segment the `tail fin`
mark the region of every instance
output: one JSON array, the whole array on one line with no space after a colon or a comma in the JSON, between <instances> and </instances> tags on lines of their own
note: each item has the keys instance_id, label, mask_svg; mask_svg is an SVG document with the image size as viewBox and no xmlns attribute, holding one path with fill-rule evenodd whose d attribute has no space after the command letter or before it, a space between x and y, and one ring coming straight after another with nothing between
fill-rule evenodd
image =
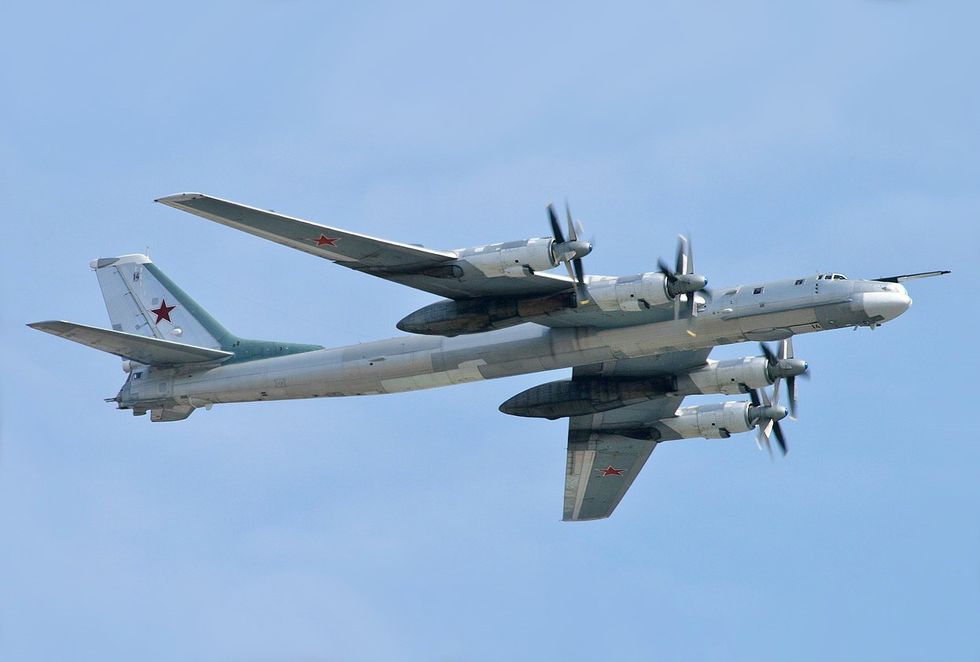
<instances>
[{"instance_id":1,"label":"tail fin","mask_svg":"<svg viewBox=\"0 0 980 662\"><path fill-rule=\"evenodd\" d=\"M91 266L96 272L113 330L214 349L230 350L237 339L169 278L146 255L134 254L111 258L103 258L92 261Z\"/></svg>"},{"instance_id":2,"label":"tail fin","mask_svg":"<svg viewBox=\"0 0 980 662\"><path fill-rule=\"evenodd\" d=\"M228 362L245 361L323 349L321 345L303 344L243 339L231 333L192 298L169 278L146 255L134 254L111 258L103 258L92 261L91 266L96 272L113 330L201 348L207 348L233 353Z\"/></svg>"},{"instance_id":3,"label":"tail fin","mask_svg":"<svg viewBox=\"0 0 980 662\"><path fill-rule=\"evenodd\" d=\"M172 281L145 255L135 254L112 258L103 258L90 262L98 278L113 330L63 321L48 321L28 324L33 328L121 357L128 362L123 369L131 374L114 400L120 409L130 409L138 416L152 410L152 421L177 421L188 417L199 404L172 396L175 372L191 365L198 367L263 359L324 349L321 345L243 339L233 335Z\"/></svg>"}]
</instances>

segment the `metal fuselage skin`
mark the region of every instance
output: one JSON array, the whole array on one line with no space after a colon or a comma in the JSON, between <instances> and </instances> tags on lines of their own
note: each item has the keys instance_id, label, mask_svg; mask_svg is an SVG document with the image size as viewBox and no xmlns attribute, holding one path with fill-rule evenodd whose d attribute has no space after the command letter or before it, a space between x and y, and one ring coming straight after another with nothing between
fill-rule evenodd
<instances>
[{"instance_id":1,"label":"metal fuselage skin","mask_svg":"<svg viewBox=\"0 0 980 662\"><path fill-rule=\"evenodd\" d=\"M162 404L204 406L221 403L377 394L417 390L689 349L751 341L782 339L797 334L857 326L875 326L902 314L912 302L902 284L877 282L813 276L715 290L713 300L699 307L698 317L616 328L551 328L532 323L485 333L452 337L411 335L361 344L204 368L155 369L141 368L133 372L117 397L120 407L139 410Z\"/></svg>"}]
</instances>

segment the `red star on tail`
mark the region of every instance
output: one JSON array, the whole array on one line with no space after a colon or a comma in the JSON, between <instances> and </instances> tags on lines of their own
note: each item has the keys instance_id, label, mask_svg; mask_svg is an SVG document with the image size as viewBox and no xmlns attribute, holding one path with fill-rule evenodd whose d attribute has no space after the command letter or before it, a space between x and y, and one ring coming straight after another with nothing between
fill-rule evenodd
<instances>
[{"instance_id":1,"label":"red star on tail","mask_svg":"<svg viewBox=\"0 0 980 662\"><path fill-rule=\"evenodd\" d=\"M159 308L149 311L156 315L156 324L159 324L163 320L165 320L172 323L170 316L171 311L176 308L177 305L167 306L165 299L163 299Z\"/></svg>"},{"instance_id":2,"label":"red star on tail","mask_svg":"<svg viewBox=\"0 0 980 662\"><path fill-rule=\"evenodd\" d=\"M336 242L340 239L338 238L331 238L324 236L326 235L321 234L318 238L314 240L317 247L326 246L336 246Z\"/></svg>"},{"instance_id":3,"label":"red star on tail","mask_svg":"<svg viewBox=\"0 0 980 662\"><path fill-rule=\"evenodd\" d=\"M608 476L622 476L625 471L621 469L617 469L610 465L607 468L599 470L601 476L605 477Z\"/></svg>"}]
</instances>

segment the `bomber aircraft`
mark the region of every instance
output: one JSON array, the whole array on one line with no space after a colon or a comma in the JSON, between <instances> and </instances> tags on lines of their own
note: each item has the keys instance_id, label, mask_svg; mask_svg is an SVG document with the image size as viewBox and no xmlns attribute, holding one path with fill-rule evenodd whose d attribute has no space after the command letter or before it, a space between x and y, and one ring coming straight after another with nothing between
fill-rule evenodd
<instances>
[{"instance_id":1,"label":"bomber aircraft","mask_svg":"<svg viewBox=\"0 0 980 662\"><path fill-rule=\"evenodd\" d=\"M127 379L112 403L155 421L178 421L218 403L394 393L571 367L571 377L530 388L499 405L502 412L517 416L569 419L563 520L592 520L610 516L660 441L694 438L723 438L756 429L757 444L771 453L772 437L784 455L788 446L779 422L796 411L796 377L807 377L808 363L795 357L792 340L795 335L848 327L876 327L904 313L912 303L902 282L950 272L936 271L860 280L828 272L707 290L707 279L696 272L691 242L681 235L673 266L659 260L657 271L618 277L585 274L582 259L593 250L566 206L566 235L552 205L546 207L552 236L452 250L438 250L375 238L197 193L184 193L158 199L161 203L356 270L444 297L398 321L397 328L410 335L338 348L241 338L225 328L142 254L92 260L112 326L111 330L63 321L36 322L28 326L122 357ZM718 361L707 358L715 345L760 341L763 355ZM684 397L705 394L749 395L749 399L681 407ZM548 272L563 265L568 275Z\"/></svg>"}]
</instances>

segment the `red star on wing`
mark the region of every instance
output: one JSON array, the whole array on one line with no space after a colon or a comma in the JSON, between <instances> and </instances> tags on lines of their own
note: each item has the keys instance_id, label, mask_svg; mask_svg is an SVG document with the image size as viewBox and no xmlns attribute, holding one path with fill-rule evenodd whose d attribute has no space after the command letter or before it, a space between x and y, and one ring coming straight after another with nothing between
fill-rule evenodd
<instances>
[{"instance_id":1,"label":"red star on wing","mask_svg":"<svg viewBox=\"0 0 980 662\"><path fill-rule=\"evenodd\" d=\"M176 308L177 305L167 306L165 299L163 299L159 308L149 311L156 315L156 324L159 324L163 320L165 320L172 323L170 316L170 312Z\"/></svg>"},{"instance_id":2,"label":"red star on wing","mask_svg":"<svg viewBox=\"0 0 980 662\"><path fill-rule=\"evenodd\" d=\"M617 469L610 465L607 468L598 470L602 477L613 476L622 476L625 470L621 469Z\"/></svg>"},{"instance_id":3,"label":"red star on wing","mask_svg":"<svg viewBox=\"0 0 980 662\"><path fill-rule=\"evenodd\" d=\"M320 247L323 246L336 246L336 244L339 240L339 238L330 238L324 235L325 234L321 234L318 238L314 240L316 246Z\"/></svg>"}]
</instances>

